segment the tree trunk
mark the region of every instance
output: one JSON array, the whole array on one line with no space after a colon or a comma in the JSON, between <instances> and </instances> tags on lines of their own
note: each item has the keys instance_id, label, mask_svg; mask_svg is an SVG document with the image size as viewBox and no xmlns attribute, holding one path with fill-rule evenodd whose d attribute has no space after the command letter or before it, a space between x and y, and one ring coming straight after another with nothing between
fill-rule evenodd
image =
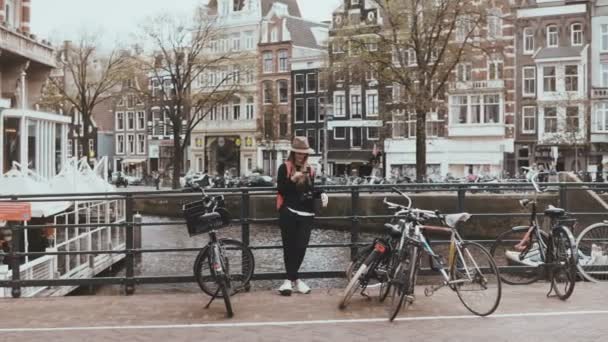
<instances>
[{"instance_id":1,"label":"tree trunk","mask_svg":"<svg viewBox=\"0 0 608 342\"><path fill-rule=\"evenodd\" d=\"M83 146L83 153L86 158L88 164L90 165L90 154L89 141L90 137L89 128L90 126L88 120L85 119L83 114L83 120L82 124L83 128L82 142Z\"/></svg>"},{"instance_id":2,"label":"tree trunk","mask_svg":"<svg viewBox=\"0 0 608 342\"><path fill-rule=\"evenodd\" d=\"M425 181L427 168L426 165L426 110L418 108L416 111L416 181L420 183Z\"/></svg>"},{"instance_id":3,"label":"tree trunk","mask_svg":"<svg viewBox=\"0 0 608 342\"><path fill-rule=\"evenodd\" d=\"M182 153L180 136L181 130L181 121L177 124L173 123L173 138L174 143L173 147L174 151L173 166L173 170L172 189L180 189L180 183L179 181L182 168L182 161L183 157Z\"/></svg>"}]
</instances>

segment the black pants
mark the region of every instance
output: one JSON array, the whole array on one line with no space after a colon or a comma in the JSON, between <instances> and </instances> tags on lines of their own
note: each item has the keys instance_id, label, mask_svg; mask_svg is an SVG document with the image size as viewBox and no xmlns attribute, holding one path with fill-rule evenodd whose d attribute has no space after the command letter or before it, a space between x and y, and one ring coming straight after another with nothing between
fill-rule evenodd
<instances>
[{"instance_id":1,"label":"black pants","mask_svg":"<svg viewBox=\"0 0 608 342\"><path fill-rule=\"evenodd\" d=\"M283 246L285 267L287 274L287 279L293 281L299 279L298 272L303 261L310 238L311 232L311 228L313 221L313 217L300 216L293 213L284 207L280 212L279 224L280 224Z\"/></svg>"}]
</instances>

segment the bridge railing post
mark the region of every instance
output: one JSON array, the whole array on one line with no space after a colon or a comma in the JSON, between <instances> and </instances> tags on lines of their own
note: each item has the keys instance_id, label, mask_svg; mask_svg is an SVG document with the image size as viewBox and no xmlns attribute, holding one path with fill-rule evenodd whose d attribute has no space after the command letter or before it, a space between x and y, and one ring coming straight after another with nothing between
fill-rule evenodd
<instances>
[{"instance_id":1,"label":"bridge railing post","mask_svg":"<svg viewBox=\"0 0 608 342\"><path fill-rule=\"evenodd\" d=\"M458 212L464 212L465 204L466 188L462 186L459 186L457 192L457 198L458 196L457 204L457 208Z\"/></svg>"},{"instance_id":2,"label":"bridge railing post","mask_svg":"<svg viewBox=\"0 0 608 342\"><path fill-rule=\"evenodd\" d=\"M240 218L242 230L241 235L241 240L244 246L249 247L250 243L250 195L248 189L241 189L241 211L240 209L241 219ZM242 257L241 270L242 274L246 274L248 270L244 269L247 264L245 253L242 253ZM249 287L245 290L249 291Z\"/></svg>"},{"instance_id":3,"label":"bridge railing post","mask_svg":"<svg viewBox=\"0 0 608 342\"><path fill-rule=\"evenodd\" d=\"M133 227L134 213L134 200L132 194L127 194L125 200L125 228L126 240L125 238L126 248L126 263L125 261L126 268L126 272L124 286L125 292L127 295L131 295L135 292L134 269L134 237L133 235L134 231Z\"/></svg>"},{"instance_id":4,"label":"bridge railing post","mask_svg":"<svg viewBox=\"0 0 608 342\"><path fill-rule=\"evenodd\" d=\"M359 189L354 185L351 189L351 245L351 260L354 261L358 253L358 246L356 245L359 241L360 226L359 211Z\"/></svg>"},{"instance_id":5,"label":"bridge railing post","mask_svg":"<svg viewBox=\"0 0 608 342\"><path fill-rule=\"evenodd\" d=\"M13 298L20 298L22 293L20 283L20 266L21 262L20 258L17 253L20 251L20 245L22 228L21 230L16 227L9 221L7 224L7 228L11 231L12 241L9 255L10 257L10 263L12 272L11 287L11 294Z\"/></svg>"}]
</instances>

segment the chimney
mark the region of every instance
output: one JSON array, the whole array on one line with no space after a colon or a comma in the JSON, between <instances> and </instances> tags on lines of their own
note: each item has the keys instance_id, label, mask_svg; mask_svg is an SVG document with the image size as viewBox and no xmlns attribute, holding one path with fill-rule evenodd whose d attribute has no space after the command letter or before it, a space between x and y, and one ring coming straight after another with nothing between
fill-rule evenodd
<instances>
[{"instance_id":1,"label":"chimney","mask_svg":"<svg viewBox=\"0 0 608 342\"><path fill-rule=\"evenodd\" d=\"M21 23L20 27L22 32L28 34L26 33L30 33L30 29L31 7L31 0L22 0L21 17Z\"/></svg>"}]
</instances>

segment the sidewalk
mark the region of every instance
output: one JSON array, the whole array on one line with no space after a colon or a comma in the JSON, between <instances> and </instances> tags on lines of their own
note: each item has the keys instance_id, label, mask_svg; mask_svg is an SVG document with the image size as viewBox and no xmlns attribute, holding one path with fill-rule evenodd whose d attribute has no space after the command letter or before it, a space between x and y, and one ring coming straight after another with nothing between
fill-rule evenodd
<instances>
[{"instance_id":1,"label":"sidewalk","mask_svg":"<svg viewBox=\"0 0 608 342\"><path fill-rule=\"evenodd\" d=\"M3 313L0 322L0 341L113 341L117 340L140 341L176 341L201 340L248 341L302 340L309 341L368 341L374 339L389 340L419 331L416 340L446 340L455 341L477 339L485 336L494 341L512 341L547 340L550 336L553 341L590 341L604 339L608 331L608 292L605 284L578 283L572 298L565 302L552 298L546 298L547 284L542 283L523 287L504 286L502 304L493 316L486 318L473 317L459 301L456 294L447 289L442 289L431 298L423 297L423 287L418 288L416 303L394 323L387 323L384 304L355 297L351 305L344 311L336 309L342 290L318 290L309 295L297 295L282 297L272 292L243 293L233 297L234 319L226 319L222 301L215 301L207 311L203 307L209 298L202 294L135 295L131 296L91 296L27 299L7 299L0 301Z\"/></svg>"}]
</instances>

